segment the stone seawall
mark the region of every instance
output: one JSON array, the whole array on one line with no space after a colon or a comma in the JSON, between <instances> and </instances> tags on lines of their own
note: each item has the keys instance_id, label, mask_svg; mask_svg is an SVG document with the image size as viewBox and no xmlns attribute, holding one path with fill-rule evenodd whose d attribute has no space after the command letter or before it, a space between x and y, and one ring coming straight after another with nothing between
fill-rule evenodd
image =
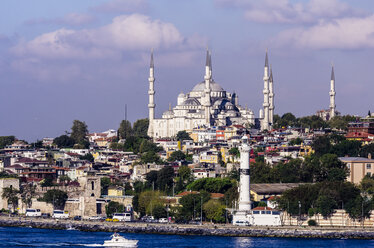
<instances>
[{"instance_id":1,"label":"stone seawall","mask_svg":"<svg viewBox=\"0 0 374 248\"><path fill-rule=\"evenodd\" d=\"M100 231L107 232L118 232L137 233L181 235L200 235L223 236L252 237L273 237L296 238L321 238L344 239L374 239L374 228L368 228L363 229L357 228L346 228L304 227L287 226L277 227L240 227L229 225L217 225L205 224L201 226L197 225L158 224L112 222L108 222L60 220L29 218L9 218L4 216L0 218L0 226L15 227L28 227L48 229L64 229L73 228L77 230L92 232Z\"/></svg>"}]
</instances>

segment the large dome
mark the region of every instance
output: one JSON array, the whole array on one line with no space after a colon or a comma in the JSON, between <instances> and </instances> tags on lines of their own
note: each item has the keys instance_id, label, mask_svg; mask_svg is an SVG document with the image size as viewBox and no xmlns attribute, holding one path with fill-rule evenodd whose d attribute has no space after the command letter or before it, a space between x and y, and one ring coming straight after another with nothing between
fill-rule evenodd
<instances>
[{"instance_id":1,"label":"large dome","mask_svg":"<svg viewBox=\"0 0 374 248\"><path fill-rule=\"evenodd\" d=\"M225 90L217 83L213 81L210 84L210 89L214 92L221 92ZM197 84L192 90L192 92L203 92L205 88L205 81L202 82Z\"/></svg>"}]
</instances>

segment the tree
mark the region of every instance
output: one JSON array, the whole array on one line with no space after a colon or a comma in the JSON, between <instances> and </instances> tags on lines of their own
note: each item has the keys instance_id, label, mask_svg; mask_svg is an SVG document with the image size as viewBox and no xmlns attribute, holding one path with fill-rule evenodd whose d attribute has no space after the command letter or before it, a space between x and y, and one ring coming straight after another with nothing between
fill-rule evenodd
<instances>
[{"instance_id":1,"label":"tree","mask_svg":"<svg viewBox=\"0 0 374 248\"><path fill-rule=\"evenodd\" d=\"M238 148L236 147L231 148L229 151L228 151L230 155L234 156L235 157L240 157L240 152Z\"/></svg>"},{"instance_id":2,"label":"tree","mask_svg":"<svg viewBox=\"0 0 374 248\"><path fill-rule=\"evenodd\" d=\"M68 196L66 192L60 190L54 189L50 190L49 190L44 194L43 199L46 202L52 204L55 209L64 209L65 203L68 198Z\"/></svg>"},{"instance_id":3,"label":"tree","mask_svg":"<svg viewBox=\"0 0 374 248\"><path fill-rule=\"evenodd\" d=\"M92 154L90 153L85 154L87 155L80 156L81 161L82 160L86 160L92 163L92 161L93 163L95 159L94 158Z\"/></svg>"},{"instance_id":4,"label":"tree","mask_svg":"<svg viewBox=\"0 0 374 248\"><path fill-rule=\"evenodd\" d=\"M360 189L364 192L365 192L369 194L374 194L374 178L371 177L366 175L361 181L360 184Z\"/></svg>"},{"instance_id":5,"label":"tree","mask_svg":"<svg viewBox=\"0 0 374 248\"><path fill-rule=\"evenodd\" d=\"M195 181L188 185L187 188L188 190L201 191L201 190L206 191L212 193L224 193L229 189L235 185L235 182L230 180L229 178L203 178Z\"/></svg>"},{"instance_id":6,"label":"tree","mask_svg":"<svg viewBox=\"0 0 374 248\"><path fill-rule=\"evenodd\" d=\"M184 153L183 152L178 150L179 151L176 151L172 152L169 158L168 157L168 161L174 162L175 161L181 161L185 160L185 156L186 157Z\"/></svg>"},{"instance_id":7,"label":"tree","mask_svg":"<svg viewBox=\"0 0 374 248\"><path fill-rule=\"evenodd\" d=\"M348 169L346 168L345 164L341 162L335 154L324 154L320 159L320 165L319 172L317 176L317 180L320 181L326 181L324 180L333 181L344 181L346 178L348 173Z\"/></svg>"},{"instance_id":8,"label":"tree","mask_svg":"<svg viewBox=\"0 0 374 248\"><path fill-rule=\"evenodd\" d=\"M290 146L299 145L303 143L303 140L299 137L295 138L297 139L292 139L289 143Z\"/></svg>"},{"instance_id":9,"label":"tree","mask_svg":"<svg viewBox=\"0 0 374 248\"><path fill-rule=\"evenodd\" d=\"M0 149L2 149L9 145L11 145L15 140L15 136L0 136Z\"/></svg>"},{"instance_id":10,"label":"tree","mask_svg":"<svg viewBox=\"0 0 374 248\"><path fill-rule=\"evenodd\" d=\"M179 176L182 180L184 182L189 183L193 181L193 178L191 170L188 166L184 165L182 165L181 167L180 165L178 172Z\"/></svg>"},{"instance_id":11,"label":"tree","mask_svg":"<svg viewBox=\"0 0 374 248\"><path fill-rule=\"evenodd\" d=\"M347 130L349 122L352 122L356 120L356 117L348 115L344 115L346 116L335 116L328 121L328 125L332 128L338 129L341 130Z\"/></svg>"},{"instance_id":12,"label":"tree","mask_svg":"<svg viewBox=\"0 0 374 248\"><path fill-rule=\"evenodd\" d=\"M206 192L203 191L199 193L201 194L194 194L194 193L186 195L181 198L179 202L182 206L182 207L179 212L178 219L189 220L196 218L200 215L201 205L202 207L201 202L204 206L204 203L210 200L210 194Z\"/></svg>"},{"instance_id":13,"label":"tree","mask_svg":"<svg viewBox=\"0 0 374 248\"><path fill-rule=\"evenodd\" d=\"M159 191L145 191L141 193L140 192L138 203L138 212L141 216L148 215L153 215L155 207L156 207L163 204L161 199L162 193Z\"/></svg>"},{"instance_id":14,"label":"tree","mask_svg":"<svg viewBox=\"0 0 374 248\"><path fill-rule=\"evenodd\" d=\"M174 182L173 180L175 175L173 167L169 166L165 166L160 170L158 171L157 178L157 185L160 190L167 192L172 188Z\"/></svg>"},{"instance_id":15,"label":"tree","mask_svg":"<svg viewBox=\"0 0 374 248\"><path fill-rule=\"evenodd\" d=\"M149 121L146 117L145 119L140 119L136 121L135 122L133 126L133 132L134 136L142 138L148 138L147 132L148 134Z\"/></svg>"},{"instance_id":16,"label":"tree","mask_svg":"<svg viewBox=\"0 0 374 248\"><path fill-rule=\"evenodd\" d=\"M62 135L60 136L55 138L53 142L56 145L60 148L72 148L74 146L75 142L74 140L67 135Z\"/></svg>"},{"instance_id":17,"label":"tree","mask_svg":"<svg viewBox=\"0 0 374 248\"><path fill-rule=\"evenodd\" d=\"M211 199L203 205L203 209L205 214L207 218L214 222L219 223L225 222L225 206L218 201L219 200Z\"/></svg>"},{"instance_id":18,"label":"tree","mask_svg":"<svg viewBox=\"0 0 374 248\"><path fill-rule=\"evenodd\" d=\"M118 132L119 138L122 139L126 139L131 136L132 136L133 132L131 125L131 123L127 120L122 120L119 127Z\"/></svg>"},{"instance_id":19,"label":"tree","mask_svg":"<svg viewBox=\"0 0 374 248\"><path fill-rule=\"evenodd\" d=\"M108 189L111 184L110 178L106 177L101 177L100 182L101 180L101 195L107 195L108 193Z\"/></svg>"},{"instance_id":20,"label":"tree","mask_svg":"<svg viewBox=\"0 0 374 248\"><path fill-rule=\"evenodd\" d=\"M332 198L326 195L320 195L318 198L316 203L318 211L324 218L326 218L330 216L334 213L334 208L335 208L337 204L335 200Z\"/></svg>"},{"instance_id":21,"label":"tree","mask_svg":"<svg viewBox=\"0 0 374 248\"><path fill-rule=\"evenodd\" d=\"M187 132L183 130L184 131L179 131L176 136L177 140L181 141L186 140L191 140L191 138Z\"/></svg>"},{"instance_id":22,"label":"tree","mask_svg":"<svg viewBox=\"0 0 374 248\"><path fill-rule=\"evenodd\" d=\"M12 205L12 211L14 212L18 205L18 201L19 197L18 196L19 192L18 190L13 188L14 187L7 187L3 188L2 198L3 198L7 199L8 203L8 204Z\"/></svg>"},{"instance_id":23,"label":"tree","mask_svg":"<svg viewBox=\"0 0 374 248\"><path fill-rule=\"evenodd\" d=\"M108 205L105 207L106 211L107 218L108 217L112 217L114 213L121 213L125 212L125 207L124 205L114 201L110 201Z\"/></svg>"},{"instance_id":24,"label":"tree","mask_svg":"<svg viewBox=\"0 0 374 248\"><path fill-rule=\"evenodd\" d=\"M152 151L148 151L141 155L141 163L145 164L149 163L153 163L160 164L162 162L159 155L156 153Z\"/></svg>"},{"instance_id":25,"label":"tree","mask_svg":"<svg viewBox=\"0 0 374 248\"><path fill-rule=\"evenodd\" d=\"M32 203L32 199L35 195L36 189L36 185L34 185L31 183L27 183L22 185L21 186L21 190L20 190L22 202L26 205L27 208L30 208Z\"/></svg>"},{"instance_id":26,"label":"tree","mask_svg":"<svg viewBox=\"0 0 374 248\"><path fill-rule=\"evenodd\" d=\"M71 130L70 139L71 137L74 141L76 145L77 144L84 148L88 148L89 147L89 143L87 137L88 133L88 129L86 123L78 120L74 120L73 123Z\"/></svg>"},{"instance_id":27,"label":"tree","mask_svg":"<svg viewBox=\"0 0 374 248\"><path fill-rule=\"evenodd\" d=\"M157 190L157 184L158 172L154 170L155 171L151 171L146 174L146 179L148 183L149 186L155 186Z\"/></svg>"}]
</instances>

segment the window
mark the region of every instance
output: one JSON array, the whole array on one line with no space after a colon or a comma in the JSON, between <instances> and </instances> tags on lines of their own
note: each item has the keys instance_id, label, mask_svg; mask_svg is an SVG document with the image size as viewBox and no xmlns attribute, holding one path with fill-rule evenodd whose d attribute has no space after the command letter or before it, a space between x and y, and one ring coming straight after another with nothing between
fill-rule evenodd
<instances>
[{"instance_id":1,"label":"window","mask_svg":"<svg viewBox=\"0 0 374 248\"><path fill-rule=\"evenodd\" d=\"M371 172L367 172L366 174L367 176L371 177Z\"/></svg>"},{"instance_id":2,"label":"window","mask_svg":"<svg viewBox=\"0 0 374 248\"><path fill-rule=\"evenodd\" d=\"M94 190L94 182L92 180L91 185L92 190Z\"/></svg>"},{"instance_id":3,"label":"window","mask_svg":"<svg viewBox=\"0 0 374 248\"><path fill-rule=\"evenodd\" d=\"M259 214L261 212L259 211L253 211L253 214Z\"/></svg>"},{"instance_id":4,"label":"window","mask_svg":"<svg viewBox=\"0 0 374 248\"><path fill-rule=\"evenodd\" d=\"M366 169L371 169L371 164L366 164Z\"/></svg>"}]
</instances>

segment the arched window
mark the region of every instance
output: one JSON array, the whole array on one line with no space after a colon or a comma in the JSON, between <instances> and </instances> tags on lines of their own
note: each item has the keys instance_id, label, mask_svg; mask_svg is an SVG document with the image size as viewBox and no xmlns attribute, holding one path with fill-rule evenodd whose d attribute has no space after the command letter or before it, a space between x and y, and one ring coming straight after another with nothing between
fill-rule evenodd
<instances>
[{"instance_id":1,"label":"arched window","mask_svg":"<svg viewBox=\"0 0 374 248\"><path fill-rule=\"evenodd\" d=\"M92 180L91 185L92 190L94 190L94 180L93 182Z\"/></svg>"}]
</instances>

